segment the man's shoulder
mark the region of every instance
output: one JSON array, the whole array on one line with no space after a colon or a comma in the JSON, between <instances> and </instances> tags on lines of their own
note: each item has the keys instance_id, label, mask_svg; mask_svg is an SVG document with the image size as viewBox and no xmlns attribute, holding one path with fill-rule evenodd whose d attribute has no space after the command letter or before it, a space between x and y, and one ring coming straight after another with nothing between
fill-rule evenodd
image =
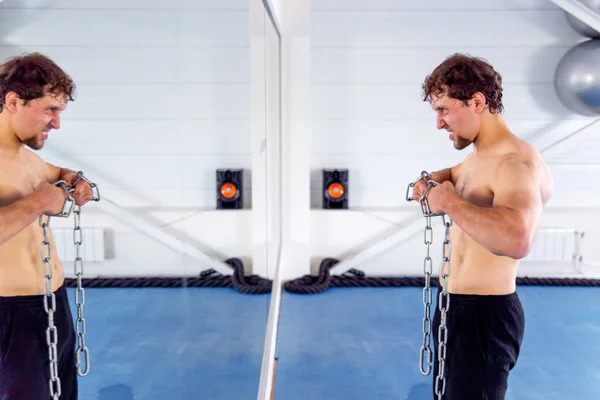
<instances>
[{"instance_id":1,"label":"man's shoulder","mask_svg":"<svg viewBox=\"0 0 600 400\"><path fill-rule=\"evenodd\" d=\"M544 163L542 156L536 147L530 142L520 139L508 148L501 154L497 157L497 166L499 169L506 168L534 168L539 165Z\"/></svg>"},{"instance_id":2,"label":"man's shoulder","mask_svg":"<svg viewBox=\"0 0 600 400\"><path fill-rule=\"evenodd\" d=\"M29 170L32 174L37 175L46 175L48 167L48 163L39 155L35 152L26 148L24 151L24 157L25 163L24 168Z\"/></svg>"},{"instance_id":3,"label":"man's shoulder","mask_svg":"<svg viewBox=\"0 0 600 400\"><path fill-rule=\"evenodd\" d=\"M517 168L523 168L527 167L531 165L531 158L524 155L518 152L509 152L498 156L496 164L496 168L498 172L504 172L508 169Z\"/></svg>"},{"instance_id":4,"label":"man's shoulder","mask_svg":"<svg viewBox=\"0 0 600 400\"><path fill-rule=\"evenodd\" d=\"M494 166L493 181L500 185L509 185L513 182L521 182L523 179L531 181L536 181L535 177L539 175L538 172L540 169L540 159L529 151L510 151L498 156Z\"/></svg>"},{"instance_id":5,"label":"man's shoulder","mask_svg":"<svg viewBox=\"0 0 600 400\"><path fill-rule=\"evenodd\" d=\"M39 164L45 163L41 156L39 155L35 152L27 148L23 148L23 153L22 153L27 161Z\"/></svg>"},{"instance_id":6,"label":"man's shoulder","mask_svg":"<svg viewBox=\"0 0 600 400\"><path fill-rule=\"evenodd\" d=\"M533 188L540 187L542 192L542 197L546 200L550 195L553 186L552 177L548 166L541 154L532 144L526 142L526 146L520 146L513 151L508 151L500 156L496 165L496 177L495 181L504 186L517 185L527 186Z\"/></svg>"}]
</instances>

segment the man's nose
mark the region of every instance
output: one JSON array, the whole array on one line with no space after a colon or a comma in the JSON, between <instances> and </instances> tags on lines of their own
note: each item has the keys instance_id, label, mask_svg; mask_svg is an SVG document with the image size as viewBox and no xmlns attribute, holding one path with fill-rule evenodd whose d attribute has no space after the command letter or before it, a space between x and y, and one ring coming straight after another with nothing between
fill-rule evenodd
<instances>
[{"instance_id":1,"label":"man's nose","mask_svg":"<svg viewBox=\"0 0 600 400\"><path fill-rule=\"evenodd\" d=\"M444 120L441 116L438 116L437 119L437 129L442 129L447 126Z\"/></svg>"},{"instance_id":2,"label":"man's nose","mask_svg":"<svg viewBox=\"0 0 600 400\"><path fill-rule=\"evenodd\" d=\"M56 115L51 121L50 126L54 129L60 129L60 115Z\"/></svg>"}]
</instances>

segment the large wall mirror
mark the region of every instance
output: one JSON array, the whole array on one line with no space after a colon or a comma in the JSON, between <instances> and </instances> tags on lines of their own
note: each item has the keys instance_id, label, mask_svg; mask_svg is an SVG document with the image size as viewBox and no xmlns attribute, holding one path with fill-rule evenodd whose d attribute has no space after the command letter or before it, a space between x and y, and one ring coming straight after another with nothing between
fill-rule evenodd
<instances>
[{"instance_id":1,"label":"large wall mirror","mask_svg":"<svg viewBox=\"0 0 600 400\"><path fill-rule=\"evenodd\" d=\"M45 231L37 219L0 246L0 296L32 295L36 318L30 338L19 332L21 344L38 341L45 344L29 356L32 367L27 376L29 398L51 398L49 391L78 392L79 398L106 400L203 398L208 399L255 398L258 391L271 291L280 245L280 132L279 35L266 2L242 0L180 0L172 2L153 0L101 1L83 0L4 0L0 5L0 78L4 89L17 93L16 103L0 112L0 201L3 207L35 194L43 180L71 200L79 190L97 189L99 199L71 207L63 217L52 213ZM73 98L64 110L44 103L61 98L66 90ZM46 312L43 299L55 293L56 307ZM51 314L57 338L45 343ZM52 257L44 262L41 245L46 238ZM71 348L79 350L80 364L74 369L63 363L77 363ZM43 91L26 105L22 100L38 89ZM44 374L57 366L60 373L48 380ZM57 345L57 358L48 360L49 349ZM60 96L54 96L47 88L57 86ZM53 276L44 273L46 265L52 265ZM12 359L6 363L8 369L20 360ZM76 178L79 170L89 182Z\"/></svg>"}]
</instances>

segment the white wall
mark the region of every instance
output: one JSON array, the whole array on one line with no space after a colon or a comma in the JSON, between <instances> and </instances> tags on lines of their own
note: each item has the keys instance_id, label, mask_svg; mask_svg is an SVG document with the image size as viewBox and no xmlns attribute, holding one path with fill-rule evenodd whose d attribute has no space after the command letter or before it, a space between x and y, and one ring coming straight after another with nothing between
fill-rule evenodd
<instances>
[{"instance_id":1,"label":"white wall","mask_svg":"<svg viewBox=\"0 0 600 400\"><path fill-rule=\"evenodd\" d=\"M407 216L419 211L415 203L407 204L404 198L407 184L417 178L421 170L435 170L458 163L468 153L455 151L444 133L436 131L434 114L421 97L421 86L425 76L453 52L464 52L486 58L503 74L505 115L508 124L517 134L532 141L541 148L587 125L593 120L569 112L560 103L553 87L553 74L558 61L567 50L584 39L568 26L562 10L548 0L515 0L506 2L463 0L450 4L439 0L424 2L401 2L389 0L313 0L311 12L311 51L313 105L311 161L311 255L313 269L324 256L344 258L355 254L383 236L397 230ZM600 260L593 252L594 244L600 240L600 192L594 183L600 179L600 128L596 127L548 158L555 180L555 192L541 226L585 228L586 258ZM415 239L360 267L374 274L422 273L423 244L420 233ZM320 211L322 194L321 168L349 168L350 211Z\"/></svg>"},{"instance_id":2,"label":"white wall","mask_svg":"<svg viewBox=\"0 0 600 400\"><path fill-rule=\"evenodd\" d=\"M252 217L249 209L241 211L210 211L216 208L215 169L220 168L245 168L245 206L252 207L251 175L253 143L251 98L250 29L249 1L245 0L182 0L171 2L155 0L117 1L63 0L59 1L7 0L0 7L0 59L30 51L39 51L51 57L73 77L77 85L77 98L63 114L61 130L51 133L46 149L40 153L47 160L72 169L81 169L100 187L101 195L167 231L187 238L198 247L220 258L241 257L248 261L253 256ZM88 273L170 274L190 273L207 268L139 234L135 229L100 212L93 203L84 209L83 226L102 226L110 229L115 258L100 265L87 266ZM56 218L52 224L59 227L63 222Z\"/></svg>"},{"instance_id":3,"label":"white wall","mask_svg":"<svg viewBox=\"0 0 600 400\"><path fill-rule=\"evenodd\" d=\"M560 57L582 38L570 29L561 10L548 0L514 0L507 2L460 0L451 7L439 0L424 3L387 0L307 0L290 3L271 1L283 29L282 74L283 105L282 200L284 235L291 247L285 279L308 272L307 253L315 266L324 257L345 257L355 254L385 235L398 229L415 208L404 201L405 186L423 169L434 170L458 162L465 154L453 151L444 134L436 132L433 112L420 99L421 84L426 74L452 52L466 52L487 58L504 74L506 117L513 130L542 147L588 124L591 119L572 114L560 104L552 86L552 74ZM252 152L259 153L254 116L249 2L245 0L181 0L173 2L139 0L124 2L5 0L0 6L0 59L26 51L41 51L52 57L74 77L78 85L78 98L64 114L62 130L54 133L42 154L58 164L82 170L99 185L103 196L219 258L240 257L247 261L256 255L256 223L250 210L215 212L214 169L221 167L253 167ZM594 184L600 176L598 141L591 132L549 158L557 187L541 225L585 228L586 247L600 239L597 227L599 195ZM84 210L83 225L110 227L109 247L115 258L97 266L87 265L86 273L194 273L205 268L196 262L141 235L133 228L102 213L93 204ZM320 211L320 168L350 168L350 211ZM361 267L382 274L407 273L420 262L422 248L407 244ZM259 231L276 232L275 211ZM246 204L251 207L252 185L248 172L245 181ZM278 125L270 112L263 129ZM275 173L264 179L274 188L278 187ZM264 161L277 164L277 156L272 154ZM585 256L596 263L589 246ZM264 194L271 204L277 204L272 195ZM264 111L273 99L267 96ZM269 86L264 94L277 91ZM56 218L55 226L65 225Z\"/></svg>"}]
</instances>

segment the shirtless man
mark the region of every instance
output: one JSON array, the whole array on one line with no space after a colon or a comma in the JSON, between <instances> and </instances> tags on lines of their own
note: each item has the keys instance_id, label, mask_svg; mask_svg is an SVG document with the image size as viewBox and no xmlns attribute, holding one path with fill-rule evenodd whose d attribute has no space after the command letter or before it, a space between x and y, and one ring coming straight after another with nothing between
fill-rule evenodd
<instances>
[{"instance_id":1,"label":"shirtless man","mask_svg":"<svg viewBox=\"0 0 600 400\"><path fill-rule=\"evenodd\" d=\"M448 215L453 222L450 235L451 247L451 267L447 285L450 301L447 317L448 338L445 375L446 383L444 400L499 400L505 397L509 373L517 362L524 334L524 312L515 288L519 260L529 254L542 211L552 192L553 184L549 169L534 146L518 137L509 129L503 117L501 76L484 60L456 53L444 61L427 77L423 85L425 99L436 113L438 129L445 129L456 150L463 150L473 143L473 151L458 165L432 173L432 178L441 184L432 188L427 195L431 213ZM439 307L436 307L432 328L436 353L438 348ZM414 199L418 200L428 185L422 179L414 188ZM436 354L434 367L434 390L439 367Z\"/></svg>"},{"instance_id":2,"label":"shirtless man","mask_svg":"<svg viewBox=\"0 0 600 400\"><path fill-rule=\"evenodd\" d=\"M48 345L46 339L48 317L44 308L45 282L41 252L43 233L38 220L41 214L54 215L61 212L66 198L66 192L52 183L64 179L69 187L76 172L46 163L31 150L41 150L51 130L60 128L60 115L69 100L73 100L74 85L70 77L48 58L36 53L10 59L0 65L0 305L0 399L21 400L40 400L51 399L49 384L50 374ZM52 289L56 297L56 310L53 316L58 338L57 348L58 374L60 381L61 400L77 400L77 387L74 326L64 283L64 275L51 234L48 228L52 254ZM91 187L82 179L71 194L77 205L85 205L92 197ZM58 392L58 385L53 390Z\"/></svg>"}]
</instances>

